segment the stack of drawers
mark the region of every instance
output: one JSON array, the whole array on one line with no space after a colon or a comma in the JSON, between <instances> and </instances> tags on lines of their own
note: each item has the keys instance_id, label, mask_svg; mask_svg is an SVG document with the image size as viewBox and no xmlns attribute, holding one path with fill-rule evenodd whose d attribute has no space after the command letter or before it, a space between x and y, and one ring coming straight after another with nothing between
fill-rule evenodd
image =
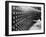
<instances>
[{"instance_id":1,"label":"stack of drawers","mask_svg":"<svg viewBox=\"0 0 46 37\"><path fill-rule=\"evenodd\" d=\"M22 21L24 21L26 16L23 15L21 10L20 10L19 6L12 6L12 23L13 29L11 29L16 31L20 30L24 30L22 28L23 24Z\"/></svg>"}]
</instances>

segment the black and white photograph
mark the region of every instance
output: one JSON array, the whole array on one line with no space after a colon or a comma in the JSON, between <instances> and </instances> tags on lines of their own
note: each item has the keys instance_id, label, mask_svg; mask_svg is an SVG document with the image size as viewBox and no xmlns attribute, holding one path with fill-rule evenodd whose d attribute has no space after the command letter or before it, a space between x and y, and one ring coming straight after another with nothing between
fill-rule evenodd
<instances>
[{"instance_id":1,"label":"black and white photograph","mask_svg":"<svg viewBox=\"0 0 46 37\"><path fill-rule=\"evenodd\" d=\"M12 31L18 31L31 30L40 30L41 28L41 7L37 7L27 6L12 6Z\"/></svg>"},{"instance_id":2,"label":"black and white photograph","mask_svg":"<svg viewBox=\"0 0 46 37\"><path fill-rule=\"evenodd\" d=\"M16 35L23 34L37 34L44 33L44 28L45 26L44 21L45 21L44 18L45 20L44 13L44 3L38 3L26 2L17 2L15 1L11 2L7 2L6 0L6 34L9 35L14 35L18 34Z\"/></svg>"}]
</instances>

